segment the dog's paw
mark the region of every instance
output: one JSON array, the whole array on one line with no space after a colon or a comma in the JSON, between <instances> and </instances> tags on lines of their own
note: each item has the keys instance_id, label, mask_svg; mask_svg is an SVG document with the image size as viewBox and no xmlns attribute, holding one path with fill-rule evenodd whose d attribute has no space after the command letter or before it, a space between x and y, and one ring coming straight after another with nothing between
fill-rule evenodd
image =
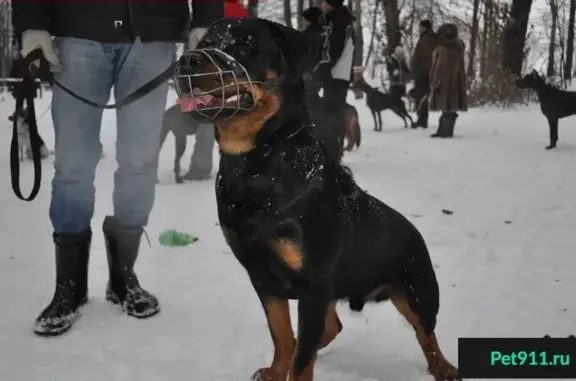
<instances>
[{"instance_id":1,"label":"dog's paw","mask_svg":"<svg viewBox=\"0 0 576 381\"><path fill-rule=\"evenodd\" d=\"M270 368L262 368L260 369L254 373L251 379L253 381L286 381L287 378L287 374L281 374L275 371Z\"/></svg>"},{"instance_id":2,"label":"dog's paw","mask_svg":"<svg viewBox=\"0 0 576 381\"><path fill-rule=\"evenodd\" d=\"M556 144L551 144L547 146L546 149L547 150L553 149L556 148Z\"/></svg>"},{"instance_id":3,"label":"dog's paw","mask_svg":"<svg viewBox=\"0 0 576 381\"><path fill-rule=\"evenodd\" d=\"M184 183L184 181L182 177L175 177L175 182L176 184L180 184Z\"/></svg>"},{"instance_id":4,"label":"dog's paw","mask_svg":"<svg viewBox=\"0 0 576 381\"><path fill-rule=\"evenodd\" d=\"M433 375L435 381L460 381L462 380L459 374L458 369L445 360L441 362L428 369L429 373Z\"/></svg>"}]
</instances>

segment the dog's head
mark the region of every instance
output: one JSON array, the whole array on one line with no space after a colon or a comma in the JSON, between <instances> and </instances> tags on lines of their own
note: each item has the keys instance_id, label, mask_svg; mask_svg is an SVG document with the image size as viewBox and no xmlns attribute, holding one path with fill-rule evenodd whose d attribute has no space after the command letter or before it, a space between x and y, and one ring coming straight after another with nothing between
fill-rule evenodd
<instances>
[{"instance_id":1,"label":"dog's head","mask_svg":"<svg viewBox=\"0 0 576 381\"><path fill-rule=\"evenodd\" d=\"M316 56L316 45L303 33L270 21L259 19L222 19L211 25L196 49L184 53L177 66L175 76L175 82L183 112L188 112L196 119L203 122L213 122L217 125L220 136L234 132L235 136L254 137L267 121L281 113L285 115L293 114L305 104L305 92L302 76L314 63Z\"/></svg>"},{"instance_id":2,"label":"dog's head","mask_svg":"<svg viewBox=\"0 0 576 381\"><path fill-rule=\"evenodd\" d=\"M542 78L536 70L532 70L532 72L518 79L515 83L518 88L523 89L528 88L532 89L536 89L546 84L545 78Z\"/></svg>"},{"instance_id":3,"label":"dog's head","mask_svg":"<svg viewBox=\"0 0 576 381\"><path fill-rule=\"evenodd\" d=\"M191 115L200 120L222 121L249 114L272 97L279 96L284 100L291 95L295 98L301 94L289 94L288 88L302 83L302 74L312 65L315 53L315 48L307 36L295 30L270 21L259 19L222 19L211 25L203 38L195 49L185 53L180 60L176 70L175 80L180 99L193 101L186 105Z\"/></svg>"}]
</instances>

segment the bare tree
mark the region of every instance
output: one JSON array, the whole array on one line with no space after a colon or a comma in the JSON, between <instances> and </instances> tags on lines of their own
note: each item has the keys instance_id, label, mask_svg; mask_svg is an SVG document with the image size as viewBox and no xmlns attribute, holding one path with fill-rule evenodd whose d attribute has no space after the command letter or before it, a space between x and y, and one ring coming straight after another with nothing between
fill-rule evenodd
<instances>
[{"instance_id":1,"label":"bare tree","mask_svg":"<svg viewBox=\"0 0 576 381\"><path fill-rule=\"evenodd\" d=\"M503 56L502 67L511 74L516 75L520 75L524 59L524 48L530 12L532 4L532 0L513 0L509 15L509 20L505 30Z\"/></svg>"},{"instance_id":2,"label":"bare tree","mask_svg":"<svg viewBox=\"0 0 576 381\"><path fill-rule=\"evenodd\" d=\"M556 0L549 0L549 2L551 17L550 38L548 55L547 76L550 77L554 76L556 74L555 65L556 41L556 35L558 28L558 6Z\"/></svg>"},{"instance_id":3,"label":"bare tree","mask_svg":"<svg viewBox=\"0 0 576 381\"><path fill-rule=\"evenodd\" d=\"M473 7L472 25L470 35L470 44L469 42L470 49L469 53L468 70L467 68L468 75L471 79L475 77L475 69L474 64L476 49L476 44L478 36L479 16L480 0L474 0Z\"/></svg>"},{"instance_id":4,"label":"bare tree","mask_svg":"<svg viewBox=\"0 0 576 381\"><path fill-rule=\"evenodd\" d=\"M398 6L398 0L384 0L384 13L386 21L386 35L390 54L394 48L400 44L401 38L401 31L399 26L400 24L399 18L400 14Z\"/></svg>"},{"instance_id":5,"label":"bare tree","mask_svg":"<svg viewBox=\"0 0 576 381\"><path fill-rule=\"evenodd\" d=\"M293 26L292 21L292 17L291 0L284 0L283 2L284 16L284 22L286 26L291 27Z\"/></svg>"},{"instance_id":6,"label":"bare tree","mask_svg":"<svg viewBox=\"0 0 576 381\"><path fill-rule=\"evenodd\" d=\"M570 0L569 12L568 31L568 35L566 45L566 60L564 68L564 73L565 77L571 77L572 75L573 64L574 48L574 35L576 7L576 0Z\"/></svg>"}]
</instances>

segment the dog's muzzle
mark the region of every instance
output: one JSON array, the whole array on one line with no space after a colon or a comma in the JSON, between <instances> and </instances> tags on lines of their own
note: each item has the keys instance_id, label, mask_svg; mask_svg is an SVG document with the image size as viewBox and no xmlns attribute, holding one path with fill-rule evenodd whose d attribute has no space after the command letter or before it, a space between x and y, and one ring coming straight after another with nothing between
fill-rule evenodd
<instances>
[{"instance_id":1,"label":"dog's muzzle","mask_svg":"<svg viewBox=\"0 0 576 381\"><path fill-rule=\"evenodd\" d=\"M229 55L217 49L196 49L185 52L176 64L174 76L174 81L182 112L188 113L200 122L208 122L216 119L227 120L240 113L249 112L255 105L253 94L253 85L260 82L252 81L248 72L238 61Z\"/></svg>"}]
</instances>

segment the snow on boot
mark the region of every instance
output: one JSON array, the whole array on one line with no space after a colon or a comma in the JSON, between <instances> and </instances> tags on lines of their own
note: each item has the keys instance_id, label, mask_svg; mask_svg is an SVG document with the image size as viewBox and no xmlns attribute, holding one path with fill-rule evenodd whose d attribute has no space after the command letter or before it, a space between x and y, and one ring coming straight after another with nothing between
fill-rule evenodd
<instances>
[{"instance_id":1,"label":"snow on boot","mask_svg":"<svg viewBox=\"0 0 576 381\"><path fill-rule=\"evenodd\" d=\"M109 269L109 280L106 292L106 299L110 302L121 307L124 312L129 315L138 318L146 318L157 314L160 310L158 299L140 286L138 279L134 271L134 266L138 256L141 237L143 232L143 228L128 228L120 226L116 218L111 216L107 216L104 221L103 228L106 244L107 254Z\"/></svg>"},{"instance_id":2,"label":"snow on boot","mask_svg":"<svg viewBox=\"0 0 576 381\"><path fill-rule=\"evenodd\" d=\"M70 329L79 315L79 308L88 301L87 285L89 256L91 240L91 230L83 233L54 233L53 237L55 245L56 267L56 285L53 298L49 305L43 310L36 320L34 330L35 334L46 336L53 336L61 334Z\"/></svg>"}]
</instances>

